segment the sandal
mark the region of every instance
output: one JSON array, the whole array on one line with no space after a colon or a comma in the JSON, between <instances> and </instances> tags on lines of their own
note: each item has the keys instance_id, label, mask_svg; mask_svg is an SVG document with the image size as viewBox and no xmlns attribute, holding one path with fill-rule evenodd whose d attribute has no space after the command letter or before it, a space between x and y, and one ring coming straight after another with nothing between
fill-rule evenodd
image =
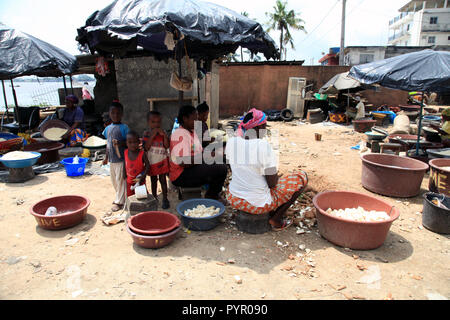
<instances>
[{"instance_id":1,"label":"sandal","mask_svg":"<svg viewBox=\"0 0 450 320\"><path fill-rule=\"evenodd\" d=\"M276 227L272 224L270 220L269 221L270 225L271 224L273 232L274 231L281 231L286 229L292 225L293 224L293 220L287 219L282 221L284 222L283 223L281 227Z\"/></svg>"},{"instance_id":2,"label":"sandal","mask_svg":"<svg viewBox=\"0 0 450 320\"><path fill-rule=\"evenodd\" d=\"M111 209L112 212L116 212L122 209L123 207L123 205L113 204L112 208Z\"/></svg>"}]
</instances>

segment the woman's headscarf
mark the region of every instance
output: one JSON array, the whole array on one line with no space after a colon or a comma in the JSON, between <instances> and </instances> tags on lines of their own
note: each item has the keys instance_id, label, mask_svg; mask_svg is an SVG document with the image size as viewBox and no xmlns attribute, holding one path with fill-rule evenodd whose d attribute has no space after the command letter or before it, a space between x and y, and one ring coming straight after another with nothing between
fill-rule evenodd
<instances>
[{"instance_id":1,"label":"woman's headscarf","mask_svg":"<svg viewBox=\"0 0 450 320\"><path fill-rule=\"evenodd\" d=\"M246 131L250 129L254 128L267 122L267 117L265 113L255 108L252 108L247 114L251 113L252 114L252 118L246 122L244 124L244 120L243 119L237 130L237 135L243 137ZM244 118L245 120L245 115Z\"/></svg>"},{"instance_id":2,"label":"woman's headscarf","mask_svg":"<svg viewBox=\"0 0 450 320\"><path fill-rule=\"evenodd\" d=\"M65 99L73 102L75 106L76 105L77 105L79 101L77 97L76 96L71 94L71 95L66 96L66 98Z\"/></svg>"}]
</instances>

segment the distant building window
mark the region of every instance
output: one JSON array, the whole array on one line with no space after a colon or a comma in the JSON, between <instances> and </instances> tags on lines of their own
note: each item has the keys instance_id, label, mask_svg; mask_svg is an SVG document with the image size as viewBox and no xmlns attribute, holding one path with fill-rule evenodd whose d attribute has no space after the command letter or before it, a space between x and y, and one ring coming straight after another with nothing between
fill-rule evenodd
<instances>
[{"instance_id":1,"label":"distant building window","mask_svg":"<svg viewBox=\"0 0 450 320\"><path fill-rule=\"evenodd\" d=\"M360 64L369 63L374 61L374 54L360 54Z\"/></svg>"},{"instance_id":2,"label":"distant building window","mask_svg":"<svg viewBox=\"0 0 450 320\"><path fill-rule=\"evenodd\" d=\"M438 17L430 17L430 24L437 24L438 22Z\"/></svg>"},{"instance_id":3,"label":"distant building window","mask_svg":"<svg viewBox=\"0 0 450 320\"><path fill-rule=\"evenodd\" d=\"M408 41L405 41L405 46L408 46Z\"/></svg>"},{"instance_id":4,"label":"distant building window","mask_svg":"<svg viewBox=\"0 0 450 320\"><path fill-rule=\"evenodd\" d=\"M450 41L450 36L448 36L448 40Z\"/></svg>"},{"instance_id":5,"label":"distant building window","mask_svg":"<svg viewBox=\"0 0 450 320\"><path fill-rule=\"evenodd\" d=\"M410 29L410 24L408 24L407 27L407 31L411 30Z\"/></svg>"},{"instance_id":6,"label":"distant building window","mask_svg":"<svg viewBox=\"0 0 450 320\"><path fill-rule=\"evenodd\" d=\"M436 41L436 37L435 36L432 36L428 37L428 43L430 44L434 44Z\"/></svg>"}]
</instances>

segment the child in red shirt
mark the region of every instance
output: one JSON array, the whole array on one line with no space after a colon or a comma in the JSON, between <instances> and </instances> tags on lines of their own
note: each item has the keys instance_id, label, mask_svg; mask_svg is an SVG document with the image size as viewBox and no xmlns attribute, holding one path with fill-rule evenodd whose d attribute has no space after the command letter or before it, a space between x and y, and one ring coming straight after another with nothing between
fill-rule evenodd
<instances>
[{"instance_id":1,"label":"child in red shirt","mask_svg":"<svg viewBox=\"0 0 450 320\"><path fill-rule=\"evenodd\" d=\"M168 192L166 176L169 172L169 159L167 149L171 146L167 135L161 128L161 114L156 111L150 111L147 116L147 120L149 129L144 132L144 149L147 154L148 161L150 166L149 171L149 175L151 178L152 195L157 199L157 191L158 177L161 186L163 199L162 202L162 208L166 209L170 208L170 203L168 199Z\"/></svg>"},{"instance_id":2,"label":"child in red shirt","mask_svg":"<svg viewBox=\"0 0 450 320\"><path fill-rule=\"evenodd\" d=\"M145 182L149 167L149 164L146 153L142 150L140 150L140 141L139 136L136 132L130 131L127 135L127 140L126 140L128 149L126 149L124 153L125 161L125 174L127 185L127 197L131 196L135 194L135 191L130 188L139 182L139 185L145 185Z\"/></svg>"}]
</instances>

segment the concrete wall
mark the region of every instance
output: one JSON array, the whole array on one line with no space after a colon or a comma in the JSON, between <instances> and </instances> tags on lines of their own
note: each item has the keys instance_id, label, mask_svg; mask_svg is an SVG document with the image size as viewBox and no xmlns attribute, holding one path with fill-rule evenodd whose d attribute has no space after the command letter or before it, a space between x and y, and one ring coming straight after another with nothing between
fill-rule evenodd
<instances>
[{"instance_id":1,"label":"concrete wall","mask_svg":"<svg viewBox=\"0 0 450 320\"><path fill-rule=\"evenodd\" d=\"M313 90L317 92L320 88L323 85L336 74L349 71L350 67L342 66L321 66L263 65L247 66L249 65L227 66L221 65L220 70L220 117L225 117L237 115L241 115L252 107L258 108L262 110L271 109L282 109L286 107L289 77L303 77L307 79L307 84L315 83ZM394 106L401 104L405 104L407 99L407 93L401 91L382 88L379 92L367 90L361 94L369 99L369 103L376 105L388 104Z\"/></svg>"},{"instance_id":2,"label":"concrete wall","mask_svg":"<svg viewBox=\"0 0 450 320\"><path fill-rule=\"evenodd\" d=\"M178 98L178 91L173 88L169 85L171 73L178 70L178 65L172 58L167 64L163 61L158 61L151 57L141 57L136 58L119 59L115 60L118 96L125 109L123 122L127 124L133 129L142 134L147 125L146 120L146 115L149 110L149 105L147 98ZM178 102L156 102L155 109L161 112L163 116L163 129L170 130L172 127L174 119L178 113L179 106ZM197 96L197 91L195 87L192 92L185 92L185 97ZM183 58L182 63L183 75L186 75L187 71L186 60ZM191 63L192 77L196 74L196 67L194 63Z\"/></svg>"},{"instance_id":3,"label":"concrete wall","mask_svg":"<svg viewBox=\"0 0 450 320\"><path fill-rule=\"evenodd\" d=\"M224 117L234 115L241 115L252 107L256 107L263 110L268 109L281 109L285 108L287 102L287 98L289 77L305 77L309 83L314 82L314 90L317 90L337 73L349 71L349 67L329 66L267 65L259 65L251 66L247 65L233 66L220 66L220 117Z\"/></svg>"}]
</instances>

